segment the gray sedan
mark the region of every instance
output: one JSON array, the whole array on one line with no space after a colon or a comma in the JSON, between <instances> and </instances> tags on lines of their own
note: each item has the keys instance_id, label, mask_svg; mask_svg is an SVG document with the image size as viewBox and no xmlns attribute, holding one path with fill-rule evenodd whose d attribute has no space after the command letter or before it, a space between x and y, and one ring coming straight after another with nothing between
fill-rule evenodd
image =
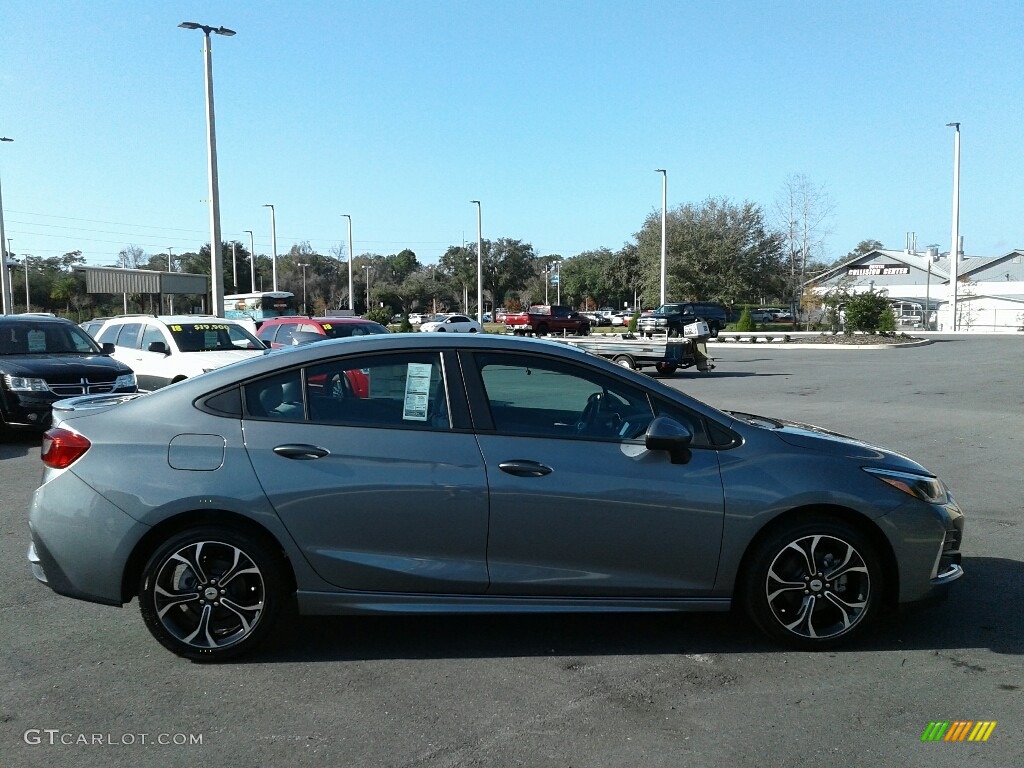
<instances>
[{"instance_id":1,"label":"gray sedan","mask_svg":"<svg viewBox=\"0 0 1024 768\"><path fill-rule=\"evenodd\" d=\"M31 502L29 558L36 578L63 595L118 606L138 597L144 622L158 641L174 653L198 661L218 661L246 652L263 642L290 612L321 614L601 611L723 611L739 604L769 637L814 650L855 638L885 606L934 598L959 577L963 515L942 482L909 458L822 429L743 413L719 411L632 371L553 342L486 335L402 334L339 340L281 349L140 396L79 398L61 403L43 443L44 477Z\"/></svg>"}]
</instances>

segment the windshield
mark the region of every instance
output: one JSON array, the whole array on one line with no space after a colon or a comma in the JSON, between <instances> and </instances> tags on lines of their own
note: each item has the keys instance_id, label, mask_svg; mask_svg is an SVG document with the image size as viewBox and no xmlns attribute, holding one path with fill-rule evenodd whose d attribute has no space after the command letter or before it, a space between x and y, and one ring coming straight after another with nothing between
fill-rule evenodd
<instances>
[{"instance_id":1,"label":"windshield","mask_svg":"<svg viewBox=\"0 0 1024 768\"><path fill-rule=\"evenodd\" d=\"M231 323L203 322L205 323L184 323L172 324L168 327L180 352L209 352L233 350L245 350L264 349L265 345L242 327Z\"/></svg>"},{"instance_id":2,"label":"windshield","mask_svg":"<svg viewBox=\"0 0 1024 768\"><path fill-rule=\"evenodd\" d=\"M99 354L100 350L93 340L81 329L70 323L13 323L0 325L0 355L47 354Z\"/></svg>"},{"instance_id":3,"label":"windshield","mask_svg":"<svg viewBox=\"0 0 1024 768\"><path fill-rule=\"evenodd\" d=\"M323 323L321 326L327 337L334 338L345 338L359 336L381 334L389 333L388 329L378 323L372 322L366 322L364 323L341 324Z\"/></svg>"},{"instance_id":4,"label":"windshield","mask_svg":"<svg viewBox=\"0 0 1024 768\"><path fill-rule=\"evenodd\" d=\"M677 304L666 304L668 305L663 305L656 310L656 313L666 315L671 315L682 314L683 310L683 305Z\"/></svg>"}]
</instances>

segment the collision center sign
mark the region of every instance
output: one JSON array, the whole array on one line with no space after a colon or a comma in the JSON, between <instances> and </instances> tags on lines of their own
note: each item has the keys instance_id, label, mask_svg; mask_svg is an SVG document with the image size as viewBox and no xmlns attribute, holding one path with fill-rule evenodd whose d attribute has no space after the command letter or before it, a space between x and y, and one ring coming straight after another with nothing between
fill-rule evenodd
<instances>
[{"instance_id":1,"label":"collision center sign","mask_svg":"<svg viewBox=\"0 0 1024 768\"><path fill-rule=\"evenodd\" d=\"M894 275L910 275L910 267L898 264L871 264L848 268L848 276L871 276Z\"/></svg>"}]
</instances>

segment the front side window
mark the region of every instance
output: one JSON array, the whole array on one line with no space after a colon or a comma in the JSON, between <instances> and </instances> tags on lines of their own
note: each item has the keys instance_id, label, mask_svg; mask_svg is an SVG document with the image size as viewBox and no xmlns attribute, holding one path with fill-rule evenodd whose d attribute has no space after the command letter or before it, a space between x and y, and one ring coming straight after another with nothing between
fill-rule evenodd
<instances>
[{"instance_id":1,"label":"front side window","mask_svg":"<svg viewBox=\"0 0 1024 768\"><path fill-rule=\"evenodd\" d=\"M345 338L355 336L360 336L382 334L389 333L388 329L381 325L374 322L356 323L336 323L324 322L320 327L325 335L331 338Z\"/></svg>"},{"instance_id":2,"label":"front side window","mask_svg":"<svg viewBox=\"0 0 1024 768\"><path fill-rule=\"evenodd\" d=\"M545 437L596 438L619 441L642 438L653 417L652 407L645 391L597 372L589 371L567 362L537 358L528 355L482 354L476 357L494 427L500 433Z\"/></svg>"}]
</instances>

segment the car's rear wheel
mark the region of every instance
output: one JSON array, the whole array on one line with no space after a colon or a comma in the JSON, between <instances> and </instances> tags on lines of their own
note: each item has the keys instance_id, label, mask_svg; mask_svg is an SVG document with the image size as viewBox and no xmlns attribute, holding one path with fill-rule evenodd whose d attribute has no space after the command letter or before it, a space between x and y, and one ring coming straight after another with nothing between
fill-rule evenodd
<instances>
[{"instance_id":1,"label":"car's rear wheel","mask_svg":"<svg viewBox=\"0 0 1024 768\"><path fill-rule=\"evenodd\" d=\"M636 365L634 359L628 355L618 355L613 360L613 362L625 368L632 370L636 370Z\"/></svg>"},{"instance_id":2,"label":"car's rear wheel","mask_svg":"<svg viewBox=\"0 0 1024 768\"><path fill-rule=\"evenodd\" d=\"M535 332L537 336L542 336L548 334L548 325L541 323L543 324L538 325Z\"/></svg>"},{"instance_id":3,"label":"car's rear wheel","mask_svg":"<svg viewBox=\"0 0 1024 768\"><path fill-rule=\"evenodd\" d=\"M202 662L218 662L250 651L267 638L287 598L283 560L258 539L240 531L222 527L201 527L183 531L173 536L155 551L143 569L139 589L140 609L147 628L162 645L179 656Z\"/></svg>"},{"instance_id":4,"label":"car's rear wheel","mask_svg":"<svg viewBox=\"0 0 1024 768\"><path fill-rule=\"evenodd\" d=\"M742 600L756 625L770 637L788 644L808 649L826 648L848 640L861 633L875 615L882 600L882 570L876 548L860 530L844 522L823 517L819 521L810 520L782 530L762 541L753 553L744 581Z\"/></svg>"}]
</instances>

